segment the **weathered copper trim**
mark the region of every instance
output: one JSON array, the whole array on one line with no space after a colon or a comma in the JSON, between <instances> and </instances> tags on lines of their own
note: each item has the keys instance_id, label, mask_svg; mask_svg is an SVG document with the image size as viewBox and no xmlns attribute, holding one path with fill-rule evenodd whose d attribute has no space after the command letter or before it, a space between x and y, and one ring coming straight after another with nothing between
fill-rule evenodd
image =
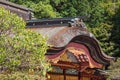
<instances>
[{"instance_id":1,"label":"weathered copper trim","mask_svg":"<svg viewBox=\"0 0 120 80\"><path fill-rule=\"evenodd\" d=\"M89 17L87 16L79 16L77 17L70 17L66 18L68 17L64 18L57 18L43 19L29 20L27 21L26 28L33 28L46 27L55 26L56 27L60 26L64 26L68 27L70 25L69 22L71 22L72 19L76 18L83 19L83 20Z\"/></svg>"}]
</instances>

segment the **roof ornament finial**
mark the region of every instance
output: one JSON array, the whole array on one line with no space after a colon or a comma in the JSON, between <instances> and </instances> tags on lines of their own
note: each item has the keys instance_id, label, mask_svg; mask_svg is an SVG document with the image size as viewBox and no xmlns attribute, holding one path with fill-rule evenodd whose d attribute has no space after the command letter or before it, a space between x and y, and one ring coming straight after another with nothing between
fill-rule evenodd
<instances>
[{"instance_id":1,"label":"roof ornament finial","mask_svg":"<svg viewBox=\"0 0 120 80\"><path fill-rule=\"evenodd\" d=\"M86 28L86 26L82 19L78 18L71 19L71 22L67 22L69 23L69 27L75 27L76 26L77 27Z\"/></svg>"}]
</instances>

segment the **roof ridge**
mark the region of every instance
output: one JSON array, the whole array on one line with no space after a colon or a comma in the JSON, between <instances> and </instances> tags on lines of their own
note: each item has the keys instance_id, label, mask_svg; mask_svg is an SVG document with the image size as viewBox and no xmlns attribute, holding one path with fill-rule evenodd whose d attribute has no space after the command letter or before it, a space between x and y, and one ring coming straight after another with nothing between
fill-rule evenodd
<instances>
[{"instance_id":1,"label":"roof ridge","mask_svg":"<svg viewBox=\"0 0 120 80\"><path fill-rule=\"evenodd\" d=\"M21 5L17 4L4 0L0 0L0 3L4 4L17 8L24 10L26 10L29 11L27 10L32 11L30 8L27 8Z\"/></svg>"},{"instance_id":2,"label":"roof ridge","mask_svg":"<svg viewBox=\"0 0 120 80\"><path fill-rule=\"evenodd\" d=\"M72 24L74 21L73 20L77 18L81 20L84 20L88 18L90 16L79 16L77 17L71 17L59 18L55 18L41 19L37 19L33 20L35 19L29 20L27 22L27 27L31 27L35 26L33 27L38 26L54 26L52 25L57 26L69 26L71 22Z\"/></svg>"}]
</instances>

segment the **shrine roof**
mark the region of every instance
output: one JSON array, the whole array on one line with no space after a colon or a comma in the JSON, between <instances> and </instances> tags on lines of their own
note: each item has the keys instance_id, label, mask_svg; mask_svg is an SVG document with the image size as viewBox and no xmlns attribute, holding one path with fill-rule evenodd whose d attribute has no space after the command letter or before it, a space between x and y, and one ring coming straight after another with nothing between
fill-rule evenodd
<instances>
[{"instance_id":1,"label":"shrine roof","mask_svg":"<svg viewBox=\"0 0 120 80\"><path fill-rule=\"evenodd\" d=\"M94 37L86 28L78 27L75 26L75 27L72 26L71 28L72 20L76 18L76 17L71 17L69 18L63 18L47 19L43 19L33 20L29 20L28 19L26 28L29 29L31 29L47 37L48 37L48 43L54 46L55 47L62 47L66 45L70 42L70 40L76 36L81 35L89 36L90 37ZM81 19L85 19L87 17L85 16L80 16L82 17L77 17L77 18Z\"/></svg>"},{"instance_id":2,"label":"shrine roof","mask_svg":"<svg viewBox=\"0 0 120 80\"><path fill-rule=\"evenodd\" d=\"M93 59L94 60L99 63L107 66L108 65L109 65L111 60L114 60L114 58L106 55L101 49L101 48L98 43L98 41L92 33L88 31L86 26L85 25L81 20L80 22L81 18L58 18L56 19L49 19L35 20L31 20L27 22L27 29L30 29L44 35L48 37L48 44L52 45L54 47L49 48L49 49L46 54L47 55L54 55L60 52L65 50L67 45L69 45L69 44L74 42L74 43L86 45L85 46L89 49L90 53L90 54Z\"/></svg>"}]
</instances>

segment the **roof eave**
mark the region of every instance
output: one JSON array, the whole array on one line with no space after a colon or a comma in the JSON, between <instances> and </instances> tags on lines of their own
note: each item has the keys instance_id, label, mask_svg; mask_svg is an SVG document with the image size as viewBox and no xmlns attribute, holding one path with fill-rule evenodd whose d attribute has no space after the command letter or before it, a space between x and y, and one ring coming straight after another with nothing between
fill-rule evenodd
<instances>
[{"instance_id":1,"label":"roof eave","mask_svg":"<svg viewBox=\"0 0 120 80\"><path fill-rule=\"evenodd\" d=\"M15 4L11 2L3 0L0 0L0 3L4 4L5 5L6 5L17 8L23 10L28 11L32 11L32 9L28 8L25 7L17 4Z\"/></svg>"}]
</instances>

